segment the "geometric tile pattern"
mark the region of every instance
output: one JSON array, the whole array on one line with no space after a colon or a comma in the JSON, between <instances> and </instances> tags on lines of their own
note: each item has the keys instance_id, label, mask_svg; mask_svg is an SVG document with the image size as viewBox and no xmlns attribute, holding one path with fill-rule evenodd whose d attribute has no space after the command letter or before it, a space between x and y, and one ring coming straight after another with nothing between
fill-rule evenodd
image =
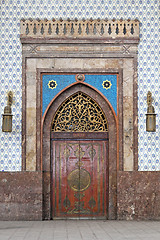
<instances>
[{"instance_id":1,"label":"geometric tile pattern","mask_svg":"<svg viewBox=\"0 0 160 240\"><path fill-rule=\"evenodd\" d=\"M74 74L70 73L69 75L61 74L45 74L45 72L42 76L42 115L43 115L48 105L57 94L65 88L71 84L75 83L76 81L76 74ZM108 100L112 106L115 113L116 115L117 113L117 75L115 74L102 74L84 74L85 83L86 83L92 86L102 93ZM111 87L107 89L103 87L103 82L109 82ZM54 85L55 87L55 81L57 86L53 89L48 86L53 80Z\"/></svg>"},{"instance_id":2,"label":"geometric tile pattern","mask_svg":"<svg viewBox=\"0 0 160 240\"><path fill-rule=\"evenodd\" d=\"M138 122L139 136L138 140L139 144L139 171L153 171L160 170L160 127L160 89L159 66L160 61L159 52L160 35L159 22L159 1L157 0L100 0L44 0L1 0L0 11L0 98L0 122L2 123L2 114L7 101L7 91L12 90L14 94L14 100L12 108L13 114L13 129L12 133L3 133L0 126L0 171L17 171L21 170L21 138L22 90L22 53L20 39L20 18L30 18L50 19L54 18L58 19L61 17L64 19L70 18L87 19L91 18L95 19L99 18L118 19L122 18L125 19L137 19L141 22L140 27L140 43L138 49ZM145 127L145 114L147 110L146 96L149 89L154 99L153 103L157 117L157 125L155 133L147 133Z\"/></svg>"}]
</instances>

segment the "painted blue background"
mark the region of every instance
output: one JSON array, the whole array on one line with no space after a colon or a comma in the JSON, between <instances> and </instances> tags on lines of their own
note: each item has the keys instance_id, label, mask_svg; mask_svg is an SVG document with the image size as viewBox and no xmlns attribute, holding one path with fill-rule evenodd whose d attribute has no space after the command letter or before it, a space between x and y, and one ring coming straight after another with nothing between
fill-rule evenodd
<instances>
[{"instance_id":1,"label":"painted blue background","mask_svg":"<svg viewBox=\"0 0 160 240\"><path fill-rule=\"evenodd\" d=\"M48 105L55 96L62 90L66 87L75 82L75 74L71 75L53 75L55 74L48 75L48 74L42 76L42 88L43 86L42 95L42 115L43 115ZM116 114L117 114L117 75L101 75L85 74L85 82L89 84L97 89L108 99L112 106ZM109 80L112 84L111 88L107 89L103 88L102 84L104 80ZM48 83L52 80L56 81L57 85L57 87L53 89L49 88Z\"/></svg>"}]
</instances>

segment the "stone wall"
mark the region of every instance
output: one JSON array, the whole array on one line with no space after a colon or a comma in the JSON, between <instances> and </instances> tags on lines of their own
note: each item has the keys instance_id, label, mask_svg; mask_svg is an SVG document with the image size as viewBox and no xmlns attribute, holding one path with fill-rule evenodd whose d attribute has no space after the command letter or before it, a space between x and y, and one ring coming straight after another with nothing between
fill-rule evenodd
<instances>
[{"instance_id":1,"label":"stone wall","mask_svg":"<svg viewBox=\"0 0 160 240\"><path fill-rule=\"evenodd\" d=\"M136 172L118 172L117 177L117 182L118 186L117 187L117 219L122 220L160 220L160 172L140 172L134 171Z\"/></svg>"},{"instance_id":2,"label":"stone wall","mask_svg":"<svg viewBox=\"0 0 160 240\"><path fill-rule=\"evenodd\" d=\"M160 172L123 172L121 171L117 173L117 220L160 220ZM38 220L47 219L46 214L42 210L42 174L39 172L2 172L0 175L0 220Z\"/></svg>"},{"instance_id":3,"label":"stone wall","mask_svg":"<svg viewBox=\"0 0 160 240\"><path fill-rule=\"evenodd\" d=\"M40 172L1 172L0 175L0 220L42 220L42 176Z\"/></svg>"}]
</instances>

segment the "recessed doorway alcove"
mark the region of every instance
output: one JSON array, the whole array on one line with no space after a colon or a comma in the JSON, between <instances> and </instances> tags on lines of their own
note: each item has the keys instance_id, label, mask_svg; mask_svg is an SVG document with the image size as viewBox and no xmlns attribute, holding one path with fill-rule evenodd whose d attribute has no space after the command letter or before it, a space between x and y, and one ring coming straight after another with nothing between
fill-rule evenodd
<instances>
[{"instance_id":1,"label":"recessed doorway alcove","mask_svg":"<svg viewBox=\"0 0 160 240\"><path fill-rule=\"evenodd\" d=\"M139 21L126 20L117 21L93 20L79 21L21 20L21 35L23 62L23 125L22 130L23 154L23 171L39 171L43 176L43 219L66 218L94 218L117 219L117 171L135 171L138 167L137 144L138 139L137 120L137 48L139 41ZM55 116L62 119L57 124L58 130L52 129ZM77 106L78 112L74 124L72 120ZM69 106L64 111L61 117L63 106ZM107 128L101 128L104 120ZM79 99L76 106L75 101ZM65 111L67 115L64 120ZM63 163L66 170L62 168ZM82 114L87 111L86 115ZM68 195L72 196L71 200ZM91 129L92 123L94 127Z\"/></svg>"}]
</instances>

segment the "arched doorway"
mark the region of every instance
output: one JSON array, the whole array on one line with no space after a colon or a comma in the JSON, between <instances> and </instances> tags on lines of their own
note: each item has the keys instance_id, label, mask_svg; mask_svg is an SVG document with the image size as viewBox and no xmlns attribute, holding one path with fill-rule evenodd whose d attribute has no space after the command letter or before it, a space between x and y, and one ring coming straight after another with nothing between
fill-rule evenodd
<instances>
[{"instance_id":1,"label":"arched doorway","mask_svg":"<svg viewBox=\"0 0 160 240\"><path fill-rule=\"evenodd\" d=\"M85 83L81 83L77 83L68 87L52 101L44 115L42 138L43 189L43 207L44 219L49 216L54 219L59 218L103 218L116 219L116 183L117 161L117 127L115 115L105 98L91 87Z\"/></svg>"},{"instance_id":2,"label":"arched doorway","mask_svg":"<svg viewBox=\"0 0 160 240\"><path fill-rule=\"evenodd\" d=\"M51 191L52 187L51 180L52 172L51 161L51 124L54 116L60 105L70 96L79 91L85 93L97 102L107 117L109 138L108 143L109 158L108 162L109 166L109 198L108 219L116 219L118 212L123 214L124 198L118 200L119 205L117 208L117 197L121 191L122 182L119 176L124 175L123 182L129 176L133 179L132 171L138 169L138 156L137 93L137 49L139 41L139 22L135 21L115 21L108 23L102 20L84 21L57 21L43 20L33 21L29 19L21 21L21 26L22 58L23 71L22 76L23 82L22 101L22 169L25 171L38 171L39 175L43 174L43 207L42 212L43 214L42 219L51 219ZM116 109L108 100L108 94L103 94L99 87L99 81L86 81L82 82L83 79L75 79L80 82L68 81L61 81L62 88L57 90L52 100L46 102L46 108L44 102L48 96L44 97L43 74L56 75L78 75L76 74L100 75L117 74L116 95L110 94L111 98L116 102ZM105 35L98 31L93 34L93 26L100 27L105 25L106 30ZM54 31L47 31L50 24L54 27L58 26L59 30L59 34ZM79 25L84 28L81 34L77 33ZM114 27L119 28L119 34L115 34ZM33 25L37 28L36 35L33 31ZM40 26L44 27L44 31L39 33ZM110 35L107 30L108 26L112 30ZM37 214L37 207L35 203L34 208ZM72 26L74 34L69 30ZM127 27L124 34L123 27ZM68 31L63 31L64 26ZM120 185L117 191L117 183ZM85 31L89 26L89 31ZM52 94L47 94L51 97ZM122 172L129 171L129 173Z\"/></svg>"},{"instance_id":3,"label":"arched doorway","mask_svg":"<svg viewBox=\"0 0 160 240\"><path fill-rule=\"evenodd\" d=\"M51 156L52 176L52 218L107 218L108 202L108 123L105 114L99 105L89 96L81 92L77 92L64 101L58 109L54 116L52 123L51 138L51 146L52 152Z\"/></svg>"}]
</instances>

